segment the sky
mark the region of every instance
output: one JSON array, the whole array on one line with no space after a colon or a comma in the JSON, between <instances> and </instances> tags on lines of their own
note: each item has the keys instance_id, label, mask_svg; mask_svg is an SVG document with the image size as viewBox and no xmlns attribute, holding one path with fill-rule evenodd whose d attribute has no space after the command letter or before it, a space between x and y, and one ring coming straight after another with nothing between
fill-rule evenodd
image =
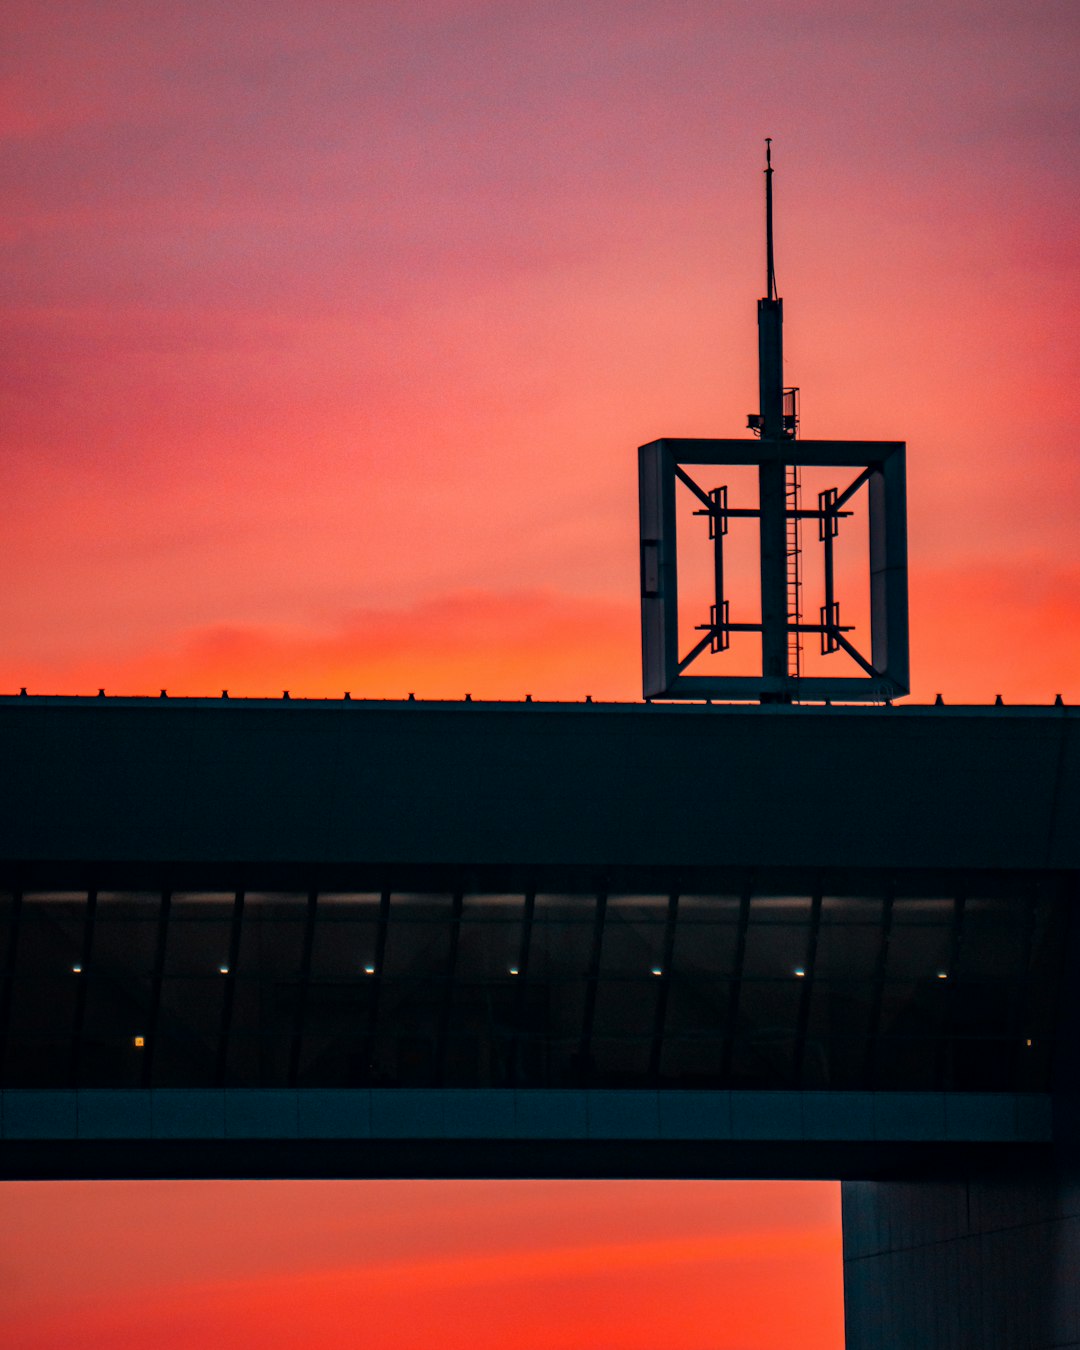
<instances>
[{"instance_id":1,"label":"sky","mask_svg":"<svg viewBox=\"0 0 1080 1350\"><path fill-rule=\"evenodd\" d=\"M840 1350L842 1306L838 1187L818 1183L406 1182L295 1183L4 1183L0 1208L0 1340L20 1350L130 1350L228 1346L240 1350L293 1348L408 1350L435 1345L451 1350L776 1350L796 1344L809 1350Z\"/></svg>"},{"instance_id":2,"label":"sky","mask_svg":"<svg viewBox=\"0 0 1080 1350\"><path fill-rule=\"evenodd\" d=\"M804 436L907 441L914 699L1043 703L1080 698L1080 482L1076 449L1080 11L1073 0L531 0L295 1L7 0L0 14L0 557L0 691L326 696L639 699L636 446L660 436L740 436L756 403L756 300L763 292L762 138L775 138L778 285L785 302L786 382L800 385ZM253 1306L263 1310L259 1345L298 1344L298 1309L325 1317L327 1345L353 1315L389 1318L394 1292L407 1287L417 1316L475 1346L478 1308L547 1345L759 1350L793 1343L839 1346L837 1189L527 1188L360 1189L7 1187L0 1216L0 1327L10 1345L145 1343L131 1327L153 1324L155 1344L192 1344L219 1323L240 1346ZM216 1236L224 1224L249 1254L232 1265ZM676 1328L673 1291L701 1315ZM415 1345L381 1322L373 1343ZM597 1308L623 1338L596 1339ZM158 1215L179 1206L171 1248Z\"/></svg>"}]
</instances>

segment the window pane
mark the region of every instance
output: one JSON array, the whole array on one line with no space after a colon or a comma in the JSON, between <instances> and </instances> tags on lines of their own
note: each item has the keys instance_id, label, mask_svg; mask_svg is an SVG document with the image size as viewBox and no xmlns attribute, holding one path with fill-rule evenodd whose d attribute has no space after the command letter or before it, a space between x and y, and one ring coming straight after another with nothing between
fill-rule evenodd
<instances>
[{"instance_id":1,"label":"window pane","mask_svg":"<svg viewBox=\"0 0 1080 1350\"><path fill-rule=\"evenodd\" d=\"M620 896L607 898L604 929L600 958L600 972L639 978L661 962L669 903L667 896Z\"/></svg>"},{"instance_id":2,"label":"window pane","mask_svg":"<svg viewBox=\"0 0 1080 1350\"><path fill-rule=\"evenodd\" d=\"M852 980L825 981L815 978L811 991L806 1043L804 1048L802 1087L862 1087L876 991L874 984Z\"/></svg>"},{"instance_id":3,"label":"window pane","mask_svg":"<svg viewBox=\"0 0 1080 1350\"><path fill-rule=\"evenodd\" d=\"M773 922L759 923L755 902L751 909L751 920L747 931L743 974L749 977L791 978L797 968L805 971L809 938L809 924L792 925Z\"/></svg>"},{"instance_id":4,"label":"window pane","mask_svg":"<svg viewBox=\"0 0 1080 1350\"><path fill-rule=\"evenodd\" d=\"M152 983L149 977L124 974L103 974L97 960L86 981L84 1014L78 1058L78 1084L83 1087L138 1086L141 1081L152 998ZM97 931L95 925L95 951Z\"/></svg>"},{"instance_id":5,"label":"window pane","mask_svg":"<svg viewBox=\"0 0 1080 1350\"><path fill-rule=\"evenodd\" d=\"M964 907L961 943L959 953L959 968L965 977L996 977L1003 980L1022 978L1026 968L1029 947L1034 931L1034 914L1030 903L1024 898L984 898L968 897Z\"/></svg>"},{"instance_id":6,"label":"window pane","mask_svg":"<svg viewBox=\"0 0 1080 1350\"><path fill-rule=\"evenodd\" d=\"M649 1084L649 1069L651 1041L646 1039L594 1037L590 1045L591 1065L591 1081L602 1087L642 1087Z\"/></svg>"},{"instance_id":7,"label":"window pane","mask_svg":"<svg viewBox=\"0 0 1080 1350\"><path fill-rule=\"evenodd\" d=\"M506 980L520 960L524 896L467 896L463 903L455 967L455 981L474 979Z\"/></svg>"},{"instance_id":8,"label":"window pane","mask_svg":"<svg viewBox=\"0 0 1080 1350\"><path fill-rule=\"evenodd\" d=\"M655 1031L656 1005L660 982L655 976L647 979L602 979L598 980L593 1026L593 1036L638 1036L651 1037Z\"/></svg>"},{"instance_id":9,"label":"window pane","mask_svg":"<svg viewBox=\"0 0 1080 1350\"><path fill-rule=\"evenodd\" d=\"M592 896L551 896L537 895L531 936L529 979L557 982L583 980L588 972L593 945L596 908L596 898Z\"/></svg>"},{"instance_id":10,"label":"window pane","mask_svg":"<svg viewBox=\"0 0 1080 1350\"><path fill-rule=\"evenodd\" d=\"M805 985L797 978L787 977L767 980L744 979L740 992L737 1029L732 1064L733 1086L789 1087L794 1085L794 1061L799 1000Z\"/></svg>"},{"instance_id":11,"label":"window pane","mask_svg":"<svg viewBox=\"0 0 1080 1350\"><path fill-rule=\"evenodd\" d=\"M165 972L171 976L207 976L229 963L231 929L235 898L231 893L173 895L170 904L165 959Z\"/></svg>"},{"instance_id":12,"label":"window pane","mask_svg":"<svg viewBox=\"0 0 1080 1350\"><path fill-rule=\"evenodd\" d=\"M6 971L12 963L10 947L14 921L14 915L16 903L13 893L0 891L0 972Z\"/></svg>"},{"instance_id":13,"label":"window pane","mask_svg":"<svg viewBox=\"0 0 1080 1350\"><path fill-rule=\"evenodd\" d=\"M821 920L823 924L842 924L847 925L860 924L879 926L883 922L884 902L880 896L853 895L842 896L832 895L823 895L821 907Z\"/></svg>"},{"instance_id":14,"label":"window pane","mask_svg":"<svg viewBox=\"0 0 1080 1350\"><path fill-rule=\"evenodd\" d=\"M234 982L227 1052L227 1081L230 1085L260 1087L287 1086L294 1032L298 1020L299 983L289 981L240 977Z\"/></svg>"},{"instance_id":15,"label":"window pane","mask_svg":"<svg viewBox=\"0 0 1080 1350\"><path fill-rule=\"evenodd\" d=\"M384 973L387 977L404 976L416 979L442 977L448 972L451 946L451 926L453 919L452 897L448 895L422 894L396 894L391 897Z\"/></svg>"},{"instance_id":16,"label":"window pane","mask_svg":"<svg viewBox=\"0 0 1080 1350\"><path fill-rule=\"evenodd\" d=\"M18 976L57 976L64 972L71 972L73 965L82 963L84 934L87 909L86 893L38 893L24 895L22 903L19 934L16 953L15 970Z\"/></svg>"},{"instance_id":17,"label":"window pane","mask_svg":"<svg viewBox=\"0 0 1080 1350\"><path fill-rule=\"evenodd\" d=\"M678 909L680 920L698 924L704 923L735 925L739 919L741 907L740 897L727 894L684 894L679 896Z\"/></svg>"},{"instance_id":18,"label":"window pane","mask_svg":"<svg viewBox=\"0 0 1080 1350\"><path fill-rule=\"evenodd\" d=\"M538 896L536 900L531 939L528 984L542 986L530 1004L531 1013L530 1026L559 1046L551 1049L555 1059L548 1067L558 1081L576 1081L569 1059L576 1055L584 1024L587 979L594 942L596 898L592 896Z\"/></svg>"},{"instance_id":19,"label":"window pane","mask_svg":"<svg viewBox=\"0 0 1080 1350\"><path fill-rule=\"evenodd\" d=\"M811 900L809 894L797 895L754 895L751 904L751 920L758 924L779 924L808 923L811 912Z\"/></svg>"},{"instance_id":20,"label":"window pane","mask_svg":"<svg viewBox=\"0 0 1080 1350\"><path fill-rule=\"evenodd\" d=\"M221 1033L224 987L224 976L204 978L175 978L163 980L156 1043L152 1046L154 1086L212 1086L216 1084Z\"/></svg>"},{"instance_id":21,"label":"window pane","mask_svg":"<svg viewBox=\"0 0 1080 1350\"><path fill-rule=\"evenodd\" d=\"M730 981L706 976L694 977L678 974L668 983L665 1019L665 1035L677 1036L722 1034L726 1029L730 998Z\"/></svg>"},{"instance_id":22,"label":"window pane","mask_svg":"<svg viewBox=\"0 0 1080 1350\"><path fill-rule=\"evenodd\" d=\"M96 907L91 958L94 973L149 974L153 971L157 948L161 897L156 893L111 892L99 894Z\"/></svg>"},{"instance_id":23,"label":"window pane","mask_svg":"<svg viewBox=\"0 0 1080 1350\"><path fill-rule=\"evenodd\" d=\"M313 980L338 980L365 972L369 966L374 974L377 956L378 919L380 910L380 896L369 893L321 893L317 900L311 961L311 976Z\"/></svg>"},{"instance_id":24,"label":"window pane","mask_svg":"<svg viewBox=\"0 0 1080 1350\"><path fill-rule=\"evenodd\" d=\"M237 967L237 972L247 977L296 976L301 968L305 927L306 897L248 895L244 897Z\"/></svg>"},{"instance_id":25,"label":"window pane","mask_svg":"<svg viewBox=\"0 0 1080 1350\"><path fill-rule=\"evenodd\" d=\"M942 1035L945 1025L947 982L901 982L889 981L884 987L881 1007L880 1030L883 1035L897 1035L921 1037Z\"/></svg>"},{"instance_id":26,"label":"window pane","mask_svg":"<svg viewBox=\"0 0 1080 1350\"><path fill-rule=\"evenodd\" d=\"M738 931L735 925L701 922L688 918L680 899L673 952L673 968L675 973L688 978L697 977L704 979L730 975L733 971L737 946Z\"/></svg>"},{"instance_id":27,"label":"window pane","mask_svg":"<svg viewBox=\"0 0 1080 1350\"><path fill-rule=\"evenodd\" d=\"M3 1081L6 1086L29 1087L60 1087L69 1085L72 1065L72 1039L77 989L82 976L70 973L62 978L18 978L12 981L9 1029L3 1071Z\"/></svg>"},{"instance_id":28,"label":"window pane","mask_svg":"<svg viewBox=\"0 0 1080 1350\"><path fill-rule=\"evenodd\" d=\"M354 974L349 980L335 982L327 980L309 984L306 996L298 1080L302 1086L361 1086L371 1081L371 1059L369 1044L377 982L371 978L358 977Z\"/></svg>"},{"instance_id":29,"label":"window pane","mask_svg":"<svg viewBox=\"0 0 1080 1350\"><path fill-rule=\"evenodd\" d=\"M714 1037L676 1037L666 1038L662 1049L661 1068L662 1084L695 1088L723 1086L721 1079L721 1068L724 1062L725 1040Z\"/></svg>"},{"instance_id":30,"label":"window pane","mask_svg":"<svg viewBox=\"0 0 1080 1350\"><path fill-rule=\"evenodd\" d=\"M838 924L822 922L819 928L813 973L815 978L834 979L839 982L868 980L876 973L882 949L883 931L879 925Z\"/></svg>"}]
</instances>

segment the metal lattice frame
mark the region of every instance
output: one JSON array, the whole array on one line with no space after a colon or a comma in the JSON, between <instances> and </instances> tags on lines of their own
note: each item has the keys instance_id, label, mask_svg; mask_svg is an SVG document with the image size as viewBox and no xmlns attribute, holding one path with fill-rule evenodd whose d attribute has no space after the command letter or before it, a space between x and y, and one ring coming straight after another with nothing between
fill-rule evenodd
<instances>
[{"instance_id":1,"label":"metal lattice frame","mask_svg":"<svg viewBox=\"0 0 1080 1350\"><path fill-rule=\"evenodd\" d=\"M663 439L640 447L639 459L643 680L645 698L689 698L883 701L909 692L905 447L903 442L777 441ZM791 672L741 675L702 675L685 673L704 650L724 651L731 632L759 632L768 639L766 616L744 622L731 619L723 589L723 541L730 517L762 517L760 508L729 508L725 492L701 488L684 466L759 466L772 463L801 467L830 467L859 470L847 487L822 494L816 509L796 510L797 519L817 519L824 558L826 602L818 623L797 623L795 631L820 635L823 653L843 650L866 672L862 676L798 677ZM685 655L678 647L678 581L675 489L680 480L701 501L700 514L708 516L714 552L715 600L702 639ZM871 654L865 656L845 634L833 588L833 541L844 506L864 485L868 492L871 622ZM784 615L784 645L792 626Z\"/></svg>"}]
</instances>

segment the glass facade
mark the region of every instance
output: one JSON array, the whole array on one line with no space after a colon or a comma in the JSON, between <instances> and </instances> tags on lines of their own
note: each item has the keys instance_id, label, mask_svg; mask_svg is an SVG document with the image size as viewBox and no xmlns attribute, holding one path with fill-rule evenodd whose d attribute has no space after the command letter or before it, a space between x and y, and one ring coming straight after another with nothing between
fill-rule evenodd
<instances>
[{"instance_id":1,"label":"glass facade","mask_svg":"<svg viewBox=\"0 0 1080 1350\"><path fill-rule=\"evenodd\" d=\"M8 1087L238 1086L687 1087L1038 1091L1047 1089L1065 914L1065 888L1053 875L817 875L773 881L759 872L706 894L381 892L33 892L0 894L0 1083Z\"/></svg>"}]
</instances>

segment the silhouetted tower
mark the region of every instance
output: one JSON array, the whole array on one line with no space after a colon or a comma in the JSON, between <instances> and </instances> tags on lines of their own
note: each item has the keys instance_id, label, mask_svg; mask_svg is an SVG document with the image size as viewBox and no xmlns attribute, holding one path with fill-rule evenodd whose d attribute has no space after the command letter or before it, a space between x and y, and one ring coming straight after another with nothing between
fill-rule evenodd
<instances>
[{"instance_id":1,"label":"silhouetted tower","mask_svg":"<svg viewBox=\"0 0 1080 1350\"><path fill-rule=\"evenodd\" d=\"M908 661L905 447L904 442L798 440L798 388L784 386L782 332L783 310L775 278L771 141L766 139L766 295L758 301L759 409L747 421L757 440L664 437L638 448L643 690L644 698L758 699L761 703L883 701L904 695L910 687ZM696 501L695 516L706 518L713 557L713 598L706 621L694 623L688 648L679 624L678 493L685 489ZM870 651L860 650L851 635L856 629L842 619L835 564L836 539L858 493L866 505ZM731 527L752 523L758 530L760 603L728 594L724 543ZM702 656L721 657L730 649L732 635L760 635L761 671L691 673L691 668ZM803 613L803 528L808 523L816 529L824 601L808 623ZM697 478L726 466L756 467L758 474L758 500L744 505L731 500L727 483L706 487ZM801 468L836 470L840 482L817 493L817 504L808 509L801 503ZM808 635L820 641L820 655L848 661L847 671L805 673L802 644Z\"/></svg>"},{"instance_id":2,"label":"silhouetted tower","mask_svg":"<svg viewBox=\"0 0 1080 1350\"><path fill-rule=\"evenodd\" d=\"M761 610L762 624L762 666L765 676L801 677L801 546L799 473L797 466L777 460L761 463L759 470ZM764 440L778 442L796 437L798 388L785 389L783 381L783 302L777 293L774 256L771 138L766 138L766 295L758 303L759 413L748 418L749 426ZM765 701L790 701L787 695L779 695Z\"/></svg>"}]
</instances>

